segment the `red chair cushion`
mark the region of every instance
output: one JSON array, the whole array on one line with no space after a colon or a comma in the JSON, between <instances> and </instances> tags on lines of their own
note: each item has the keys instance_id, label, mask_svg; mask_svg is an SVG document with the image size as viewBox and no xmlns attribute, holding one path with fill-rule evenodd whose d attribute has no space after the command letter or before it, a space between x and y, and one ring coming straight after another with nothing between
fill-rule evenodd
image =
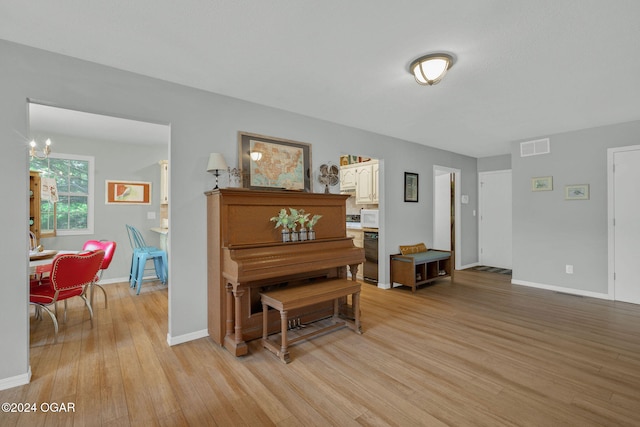
<instances>
[{"instance_id":1,"label":"red chair cushion","mask_svg":"<svg viewBox=\"0 0 640 427\"><path fill-rule=\"evenodd\" d=\"M43 284L30 288L30 302L40 304L46 305L54 303L55 291L50 284ZM57 300L59 301L81 295L85 289L81 287L64 290L60 290Z\"/></svg>"}]
</instances>

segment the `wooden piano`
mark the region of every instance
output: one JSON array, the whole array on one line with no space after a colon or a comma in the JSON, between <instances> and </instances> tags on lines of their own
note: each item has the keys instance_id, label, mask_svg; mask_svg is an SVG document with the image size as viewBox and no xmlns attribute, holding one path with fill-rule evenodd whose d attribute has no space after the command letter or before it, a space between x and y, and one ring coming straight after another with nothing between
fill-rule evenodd
<instances>
[{"instance_id":1,"label":"wooden piano","mask_svg":"<svg viewBox=\"0 0 640 427\"><path fill-rule=\"evenodd\" d=\"M346 235L346 195L276 191L260 191L245 189L217 189L205 193L207 197L208 320L208 330L211 338L238 357L248 352L247 341L262 337L263 319L260 292L292 286L313 286L314 281L347 277L347 265L350 269L354 281L358 265L364 262L364 250L354 246L352 238ZM282 243L280 232L269 219L277 215L281 208L303 209L312 216L318 214L323 216L315 226L316 240ZM333 303L329 302L299 309L288 314L304 324L333 315ZM271 309L268 320L269 331L278 332L280 327L280 317L277 311Z\"/></svg>"}]
</instances>

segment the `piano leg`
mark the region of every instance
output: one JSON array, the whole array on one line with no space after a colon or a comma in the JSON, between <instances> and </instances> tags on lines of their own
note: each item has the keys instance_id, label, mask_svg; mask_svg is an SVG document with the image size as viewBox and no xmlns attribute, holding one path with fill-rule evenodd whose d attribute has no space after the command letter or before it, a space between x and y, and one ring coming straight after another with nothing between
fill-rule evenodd
<instances>
[{"instance_id":1,"label":"piano leg","mask_svg":"<svg viewBox=\"0 0 640 427\"><path fill-rule=\"evenodd\" d=\"M280 312L281 316L281 345L280 352L278 355L281 360L285 363L290 363L290 356L288 350L288 340L287 336L288 322L288 312L284 310Z\"/></svg>"},{"instance_id":2,"label":"piano leg","mask_svg":"<svg viewBox=\"0 0 640 427\"><path fill-rule=\"evenodd\" d=\"M225 336L225 342L227 339L231 340L234 333L234 319L233 312L234 305L233 290L233 286L231 283L227 283L226 288L226 313Z\"/></svg>"},{"instance_id":3,"label":"piano leg","mask_svg":"<svg viewBox=\"0 0 640 427\"><path fill-rule=\"evenodd\" d=\"M236 356L246 355L248 352L248 347L246 343L243 339L242 328L242 308L241 299L245 292L245 289L238 289L234 285L233 294L233 298L235 301L235 315L228 309L227 318L227 334L225 337L225 346L230 352ZM235 316L234 329L234 337L229 332L229 320L234 318ZM231 298L229 292L227 298ZM229 302L227 305L230 306Z\"/></svg>"},{"instance_id":4,"label":"piano leg","mask_svg":"<svg viewBox=\"0 0 640 427\"><path fill-rule=\"evenodd\" d=\"M356 282L357 278L358 264L351 264L353 265L349 265L349 267L351 275L352 280Z\"/></svg>"}]
</instances>

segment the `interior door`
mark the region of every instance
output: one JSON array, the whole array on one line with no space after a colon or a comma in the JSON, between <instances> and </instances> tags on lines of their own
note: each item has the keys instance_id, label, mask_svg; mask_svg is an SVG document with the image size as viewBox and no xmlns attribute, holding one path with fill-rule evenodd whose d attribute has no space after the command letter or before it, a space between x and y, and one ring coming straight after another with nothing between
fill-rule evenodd
<instances>
[{"instance_id":1,"label":"interior door","mask_svg":"<svg viewBox=\"0 0 640 427\"><path fill-rule=\"evenodd\" d=\"M639 280L640 274L640 231L640 193L637 188L640 181L640 149L635 150L615 152L613 155L614 159L613 187L614 247L614 299L616 300L640 304L640 284Z\"/></svg>"},{"instance_id":2,"label":"interior door","mask_svg":"<svg viewBox=\"0 0 640 427\"><path fill-rule=\"evenodd\" d=\"M480 190L480 223L479 227L480 233L480 263L487 266L512 269L512 174L510 169L504 171L484 172L479 174Z\"/></svg>"}]
</instances>

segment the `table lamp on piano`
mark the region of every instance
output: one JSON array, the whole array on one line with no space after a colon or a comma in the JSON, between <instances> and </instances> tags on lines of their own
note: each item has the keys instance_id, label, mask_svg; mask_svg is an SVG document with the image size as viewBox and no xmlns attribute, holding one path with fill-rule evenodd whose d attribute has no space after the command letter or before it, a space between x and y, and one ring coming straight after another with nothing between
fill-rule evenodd
<instances>
[{"instance_id":1,"label":"table lamp on piano","mask_svg":"<svg viewBox=\"0 0 640 427\"><path fill-rule=\"evenodd\" d=\"M212 153L209 155L209 159L207 168L207 172L210 172L214 174L216 178L216 186L212 189L218 189L218 178L221 170L226 170L228 167L224 158L221 153Z\"/></svg>"}]
</instances>

